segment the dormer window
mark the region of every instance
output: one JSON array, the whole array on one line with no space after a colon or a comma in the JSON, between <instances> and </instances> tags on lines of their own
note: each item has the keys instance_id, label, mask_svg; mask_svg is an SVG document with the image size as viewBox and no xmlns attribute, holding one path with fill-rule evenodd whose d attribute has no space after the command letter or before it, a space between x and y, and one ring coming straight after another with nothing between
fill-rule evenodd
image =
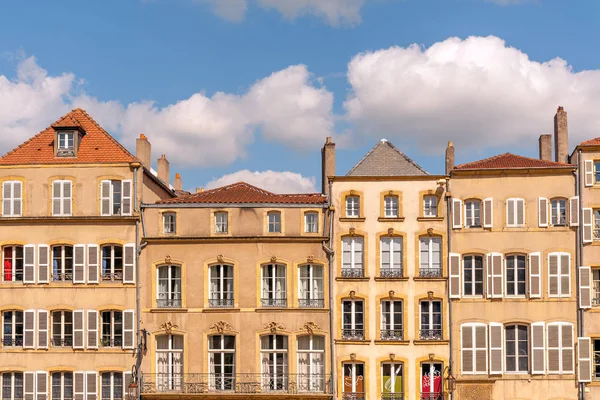
<instances>
[{"instance_id":1,"label":"dormer window","mask_svg":"<svg viewBox=\"0 0 600 400\"><path fill-rule=\"evenodd\" d=\"M72 157L76 155L76 143L78 134L76 131L68 130L59 130L56 134L56 140L57 144L56 149L56 155L59 157Z\"/></svg>"}]
</instances>

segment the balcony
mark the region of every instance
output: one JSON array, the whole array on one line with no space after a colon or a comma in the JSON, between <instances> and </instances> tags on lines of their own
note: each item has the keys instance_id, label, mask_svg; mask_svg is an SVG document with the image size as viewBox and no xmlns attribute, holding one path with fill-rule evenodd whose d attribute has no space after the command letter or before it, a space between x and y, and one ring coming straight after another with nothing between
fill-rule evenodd
<instances>
[{"instance_id":1,"label":"balcony","mask_svg":"<svg viewBox=\"0 0 600 400\"><path fill-rule=\"evenodd\" d=\"M54 338L51 338L51 345L54 347L72 347L73 345L73 341L72 337L67 337L63 338L58 337Z\"/></svg>"},{"instance_id":2,"label":"balcony","mask_svg":"<svg viewBox=\"0 0 600 400\"><path fill-rule=\"evenodd\" d=\"M380 400L404 400L404 393L402 392L398 392L400 393L382 393L380 397Z\"/></svg>"},{"instance_id":3,"label":"balcony","mask_svg":"<svg viewBox=\"0 0 600 400\"><path fill-rule=\"evenodd\" d=\"M142 395L167 393L172 394L206 394L210 393L253 394L272 394L274 399L283 394L304 394L308 395L323 394L331 394L333 387L330 375L318 374L299 374L251 373L229 374L210 373L208 374L145 374L141 375L140 390Z\"/></svg>"},{"instance_id":4,"label":"balcony","mask_svg":"<svg viewBox=\"0 0 600 400\"><path fill-rule=\"evenodd\" d=\"M234 305L234 298L222 299L215 298L211 298L207 301L209 302L209 307L212 308L232 308Z\"/></svg>"},{"instance_id":5,"label":"balcony","mask_svg":"<svg viewBox=\"0 0 600 400\"><path fill-rule=\"evenodd\" d=\"M342 400L365 400L366 398L366 396L364 392L345 392L343 393L342 394Z\"/></svg>"},{"instance_id":6,"label":"balcony","mask_svg":"<svg viewBox=\"0 0 600 400\"><path fill-rule=\"evenodd\" d=\"M102 338L101 341L101 346L104 347L121 347L122 345L122 338L120 337L116 337L112 339L108 338Z\"/></svg>"},{"instance_id":7,"label":"balcony","mask_svg":"<svg viewBox=\"0 0 600 400\"><path fill-rule=\"evenodd\" d=\"M440 278L443 276L441 267L420 267L419 272L419 277L422 278Z\"/></svg>"},{"instance_id":8,"label":"balcony","mask_svg":"<svg viewBox=\"0 0 600 400\"><path fill-rule=\"evenodd\" d=\"M364 269L362 268L342 268L341 270L342 276L341 274L342 278L363 278L364 276Z\"/></svg>"},{"instance_id":9,"label":"balcony","mask_svg":"<svg viewBox=\"0 0 600 400\"><path fill-rule=\"evenodd\" d=\"M109 282L113 281L117 282L121 282L123 279L123 273L121 272L115 272L113 273L102 273L101 275L102 281Z\"/></svg>"},{"instance_id":10,"label":"balcony","mask_svg":"<svg viewBox=\"0 0 600 400\"><path fill-rule=\"evenodd\" d=\"M324 299L299 299L299 307L304 308L324 308Z\"/></svg>"},{"instance_id":11,"label":"balcony","mask_svg":"<svg viewBox=\"0 0 600 400\"><path fill-rule=\"evenodd\" d=\"M169 295L165 294L160 294L160 292L156 301L157 305L157 308L181 308L182 304L181 295L179 294L173 294Z\"/></svg>"},{"instance_id":12,"label":"balcony","mask_svg":"<svg viewBox=\"0 0 600 400\"><path fill-rule=\"evenodd\" d=\"M441 328L437 328L435 329L421 329L419 333L419 339L422 340L428 340L432 341L441 340L443 339L442 330Z\"/></svg>"},{"instance_id":13,"label":"balcony","mask_svg":"<svg viewBox=\"0 0 600 400\"><path fill-rule=\"evenodd\" d=\"M421 393L419 400L443 400L444 398L443 393L439 392L430 392L428 393Z\"/></svg>"},{"instance_id":14,"label":"balcony","mask_svg":"<svg viewBox=\"0 0 600 400\"><path fill-rule=\"evenodd\" d=\"M72 272L70 273L53 273L52 276L52 280L55 281L73 281L73 274Z\"/></svg>"},{"instance_id":15,"label":"balcony","mask_svg":"<svg viewBox=\"0 0 600 400\"><path fill-rule=\"evenodd\" d=\"M17 336L17 337L13 339L9 334L8 336L4 337L2 341L2 346L5 347L22 347L23 345L23 337L21 336Z\"/></svg>"},{"instance_id":16,"label":"balcony","mask_svg":"<svg viewBox=\"0 0 600 400\"><path fill-rule=\"evenodd\" d=\"M263 298L262 297L261 302L262 307L271 308L283 308L287 307L287 299L285 298L280 299L268 298Z\"/></svg>"},{"instance_id":17,"label":"balcony","mask_svg":"<svg viewBox=\"0 0 600 400\"><path fill-rule=\"evenodd\" d=\"M592 297L591 302L592 307L599 307L600 305L600 293L597 293L597 292L592 295L595 297Z\"/></svg>"},{"instance_id":18,"label":"balcony","mask_svg":"<svg viewBox=\"0 0 600 400\"><path fill-rule=\"evenodd\" d=\"M402 268L384 268L380 269L380 277L383 278L402 278L403 276L403 272Z\"/></svg>"},{"instance_id":19,"label":"balcony","mask_svg":"<svg viewBox=\"0 0 600 400\"><path fill-rule=\"evenodd\" d=\"M345 340L364 340L364 329L342 329L342 339Z\"/></svg>"},{"instance_id":20,"label":"balcony","mask_svg":"<svg viewBox=\"0 0 600 400\"><path fill-rule=\"evenodd\" d=\"M380 339L383 340L391 340L389 341L398 340L403 340L403 331L402 327L397 329L392 329L394 330L386 329L382 329L380 332Z\"/></svg>"}]
</instances>

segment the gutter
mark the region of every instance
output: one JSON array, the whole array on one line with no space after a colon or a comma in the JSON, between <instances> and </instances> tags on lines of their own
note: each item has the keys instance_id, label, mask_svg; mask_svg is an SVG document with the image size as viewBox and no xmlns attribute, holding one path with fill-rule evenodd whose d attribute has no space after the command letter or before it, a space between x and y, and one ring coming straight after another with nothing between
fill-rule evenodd
<instances>
[{"instance_id":1,"label":"gutter","mask_svg":"<svg viewBox=\"0 0 600 400\"><path fill-rule=\"evenodd\" d=\"M581 170L582 166L581 157L581 149L578 149L577 170L573 172L575 179L575 193L579 200L578 214L578 222L576 238L576 289L577 325L577 337L584 337L584 310L579 307L580 301L580 289L579 268L583 263L583 231L582 227L583 223L583 217L581 179ZM585 383L578 383L578 396L579 400L585 400Z\"/></svg>"},{"instance_id":2,"label":"gutter","mask_svg":"<svg viewBox=\"0 0 600 400\"><path fill-rule=\"evenodd\" d=\"M329 291L329 320L330 342L330 365L332 384L331 382L332 392L332 398L337 399L337 368L335 354L334 332L335 332L333 311L335 306L334 302L333 287L333 263L335 252L332 250L333 246L333 223L335 211L332 207L331 197L332 191L332 181L329 179L329 194L327 203L328 207L329 225L329 246L326 245L326 241L323 241L322 246L327 255L329 267L328 279Z\"/></svg>"},{"instance_id":3,"label":"gutter","mask_svg":"<svg viewBox=\"0 0 600 400\"><path fill-rule=\"evenodd\" d=\"M448 278L446 291L448 300L449 340L449 360L448 373L451 374L453 367L453 333L452 320L453 322L452 311L453 300L450 296L449 285L449 276ZM448 263L449 261L449 255L451 252L451 236L452 232L451 209L450 181L449 176L446 179L446 192L445 196L446 204L447 238L447 245ZM450 400L454 399L454 391L450 395Z\"/></svg>"},{"instance_id":4,"label":"gutter","mask_svg":"<svg viewBox=\"0 0 600 400\"><path fill-rule=\"evenodd\" d=\"M163 209L170 208L275 208L273 207L282 208L323 208L324 204L323 202L315 203L195 203L192 202L188 203L168 203L146 204L143 206L146 208L159 208Z\"/></svg>"}]
</instances>

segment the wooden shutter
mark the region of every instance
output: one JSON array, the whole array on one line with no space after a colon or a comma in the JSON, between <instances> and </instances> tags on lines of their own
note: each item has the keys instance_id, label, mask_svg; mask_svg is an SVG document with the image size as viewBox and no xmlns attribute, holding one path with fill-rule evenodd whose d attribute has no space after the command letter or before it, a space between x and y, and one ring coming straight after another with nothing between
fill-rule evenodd
<instances>
[{"instance_id":1,"label":"wooden shutter","mask_svg":"<svg viewBox=\"0 0 600 400\"><path fill-rule=\"evenodd\" d=\"M571 258L569 253L561 253L560 256L560 297L570 297L571 293L570 269L570 264Z\"/></svg>"},{"instance_id":2,"label":"wooden shutter","mask_svg":"<svg viewBox=\"0 0 600 400\"><path fill-rule=\"evenodd\" d=\"M111 215L111 180L103 180L100 184L100 199L101 206L100 215L105 216Z\"/></svg>"},{"instance_id":3,"label":"wooden shutter","mask_svg":"<svg viewBox=\"0 0 600 400\"><path fill-rule=\"evenodd\" d=\"M3 198L2 207L3 207L2 211L2 215L5 216L11 216L12 212L12 182L3 182L3 186L2 190Z\"/></svg>"},{"instance_id":4,"label":"wooden shutter","mask_svg":"<svg viewBox=\"0 0 600 400\"><path fill-rule=\"evenodd\" d=\"M35 400L35 394L36 390L35 386L36 382L36 373L34 372L25 372L24 375L24 400Z\"/></svg>"},{"instance_id":5,"label":"wooden shutter","mask_svg":"<svg viewBox=\"0 0 600 400\"><path fill-rule=\"evenodd\" d=\"M516 223L515 218L515 199L508 199L506 202L506 225L510 227L514 227Z\"/></svg>"},{"instance_id":6,"label":"wooden shutter","mask_svg":"<svg viewBox=\"0 0 600 400\"><path fill-rule=\"evenodd\" d=\"M551 323L547 325L547 345L548 367L548 373L553 374L560 373L560 324L555 323Z\"/></svg>"},{"instance_id":7,"label":"wooden shutter","mask_svg":"<svg viewBox=\"0 0 600 400\"><path fill-rule=\"evenodd\" d=\"M86 374L86 400L97 400L97 395L98 389L97 391L98 382L97 373L94 371L87 371ZM125 398L126 391L128 387L124 385L123 388L124 392L123 393Z\"/></svg>"},{"instance_id":8,"label":"wooden shutter","mask_svg":"<svg viewBox=\"0 0 600 400\"><path fill-rule=\"evenodd\" d=\"M591 243L593 240L592 228L593 220L593 212L591 208L582 208L583 217L582 215L583 222L582 220L583 232L583 238L582 236L583 243Z\"/></svg>"},{"instance_id":9,"label":"wooden shutter","mask_svg":"<svg viewBox=\"0 0 600 400\"><path fill-rule=\"evenodd\" d=\"M124 264L123 283L135 283L135 243L124 244L123 248L124 260Z\"/></svg>"},{"instance_id":10,"label":"wooden shutter","mask_svg":"<svg viewBox=\"0 0 600 400\"><path fill-rule=\"evenodd\" d=\"M594 182L594 175L593 177L594 167L593 160L585 160L584 163L584 183L586 187L588 187L593 186Z\"/></svg>"},{"instance_id":11,"label":"wooden shutter","mask_svg":"<svg viewBox=\"0 0 600 400\"><path fill-rule=\"evenodd\" d=\"M483 200L483 224L484 228L492 228L493 226L493 198L487 198Z\"/></svg>"},{"instance_id":12,"label":"wooden shutter","mask_svg":"<svg viewBox=\"0 0 600 400\"><path fill-rule=\"evenodd\" d=\"M95 310L87 310L87 349L98 349L98 312Z\"/></svg>"},{"instance_id":13,"label":"wooden shutter","mask_svg":"<svg viewBox=\"0 0 600 400\"><path fill-rule=\"evenodd\" d=\"M135 323L134 310L130 309L131 310L124 310L123 313L123 346L122 344L123 349L134 349L134 335Z\"/></svg>"},{"instance_id":14,"label":"wooden shutter","mask_svg":"<svg viewBox=\"0 0 600 400\"><path fill-rule=\"evenodd\" d=\"M559 253L550 253L548 256L548 297L559 297Z\"/></svg>"},{"instance_id":15,"label":"wooden shutter","mask_svg":"<svg viewBox=\"0 0 600 400\"><path fill-rule=\"evenodd\" d=\"M62 186L61 181L53 181L52 184L52 215L56 216L57 215L61 215L61 198Z\"/></svg>"},{"instance_id":16,"label":"wooden shutter","mask_svg":"<svg viewBox=\"0 0 600 400\"><path fill-rule=\"evenodd\" d=\"M588 337L578 337L578 369L577 373L579 382L592 382L592 371L591 348L591 339Z\"/></svg>"},{"instance_id":17,"label":"wooden shutter","mask_svg":"<svg viewBox=\"0 0 600 400\"><path fill-rule=\"evenodd\" d=\"M72 213L72 182L70 181L63 181L62 186L62 196L63 194L62 200L63 204L62 205L62 210L64 215L69 215L69 217Z\"/></svg>"},{"instance_id":18,"label":"wooden shutter","mask_svg":"<svg viewBox=\"0 0 600 400\"><path fill-rule=\"evenodd\" d=\"M532 374L545 374L545 331L544 322L536 322L531 324L531 339L532 343L531 347L532 351L532 358L531 362L532 370Z\"/></svg>"},{"instance_id":19,"label":"wooden shutter","mask_svg":"<svg viewBox=\"0 0 600 400\"><path fill-rule=\"evenodd\" d=\"M462 228L462 210L463 204L461 200L459 199L453 199L452 202L452 217L453 229L458 229Z\"/></svg>"},{"instance_id":20,"label":"wooden shutter","mask_svg":"<svg viewBox=\"0 0 600 400\"><path fill-rule=\"evenodd\" d=\"M133 381L132 375L131 371L126 371L124 372L123 373L123 386L124 388L129 387L129 386Z\"/></svg>"},{"instance_id":21,"label":"wooden shutter","mask_svg":"<svg viewBox=\"0 0 600 400\"><path fill-rule=\"evenodd\" d=\"M86 251L85 253L86 246L82 244L78 244L74 246L74 268L73 283L85 283L85 257Z\"/></svg>"},{"instance_id":22,"label":"wooden shutter","mask_svg":"<svg viewBox=\"0 0 600 400\"><path fill-rule=\"evenodd\" d=\"M23 348L27 348L32 349L35 347L35 323L36 311L32 309L24 310L24 335Z\"/></svg>"},{"instance_id":23,"label":"wooden shutter","mask_svg":"<svg viewBox=\"0 0 600 400\"><path fill-rule=\"evenodd\" d=\"M38 323L37 328L38 337L37 348L46 349L48 348L49 335L48 322L49 314L47 310L37 310Z\"/></svg>"},{"instance_id":24,"label":"wooden shutter","mask_svg":"<svg viewBox=\"0 0 600 400\"><path fill-rule=\"evenodd\" d=\"M534 252L529 254L529 298L541 298L541 252Z\"/></svg>"},{"instance_id":25,"label":"wooden shutter","mask_svg":"<svg viewBox=\"0 0 600 400\"><path fill-rule=\"evenodd\" d=\"M538 226L541 227L548 227L548 199L546 198L539 197L538 200Z\"/></svg>"},{"instance_id":26,"label":"wooden shutter","mask_svg":"<svg viewBox=\"0 0 600 400\"><path fill-rule=\"evenodd\" d=\"M95 244L88 244L87 248L88 252L87 269L88 275L87 279L88 283L99 283L99 246Z\"/></svg>"},{"instance_id":27,"label":"wooden shutter","mask_svg":"<svg viewBox=\"0 0 600 400\"><path fill-rule=\"evenodd\" d=\"M515 201L516 213L516 225L519 226L524 226L525 224L525 201L522 199L516 199Z\"/></svg>"},{"instance_id":28,"label":"wooden shutter","mask_svg":"<svg viewBox=\"0 0 600 400\"><path fill-rule=\"evenodd\" d=\"M73 384L74 388L74 395L73 400L84 400L85 396L85 389L86 373L82 371L78 371L74 372L74 380Z\"/></svg>"},{"instance_id":29,"label":"wooden shutter","mask_svg":"<svg viewBox=\"0 0 600 400\"><path fill-rule=\"evenodd\" d=\"M38 277L37 276L38 283L49 283L49 272L50 268L49 267L50 263L49 262L50 258L49 253L49 246L41 243L38 247L38 263L37 267Z\"/></svg>"},{"instance_id":30,"label":"wooden shutter","mask_svg":"<svg viewBox=\"0 0 600 400\"><path fill-rule=\"evenodd\" d=\"M35 283L35 245L31 244L24 245L24 274L23 283Z\"/></svg>"},{"instance_id":31,"label":"wooden shutter","mask_svg":"<svg viewBox=\"0 0 600 400\"><path fill-rule=\"evenodd\" d=\"M471 374L475 372L474 370L473 337L473 326L470 324L462 324L461 327L461 374Z\"/></svg>"},{"instance_id":32,"label":"wooden shutter","mask_svg":"<svg viewBox=\"0 0 600 400\"><path fill-rule=\"evenodd\" d=\"M73 313L73 349L84 349L84 310L74 310Z\"/></svg>"},{"instance_id":33,"label":"wooden shutter","mask_svg":"<svg viewBox=\"0 0 600 400\"><path fill-rule=\"evenodd\" d=\"M503 294L503 261L501 253L488 253L486 256L487 287L487 298L501 298Z\"/></svg>"},{"instance_id":34,"label":"wooden shutter","mask_svg":"<svg viewBox=\"0 0 600 400\"><path fill-rule=\"evenodd\" d=\"M460 255L455 253L449 253L449 286L450 298L460 298L461 294L461 285L460 272L461 268Z\"/></svg>"},{"instance_id":35,"label":"wooden shutter","mask_svg":"<svg viewBox=\"0 0 600 400\"><path fill-rule=\"evenodd\" d=\"M21 216L22 212L22 183L16 180L13 184L13 215L16 216Z\"/></svg>"},{"instance_id":36,"label":"wooden shutter","mask_svg":"<svg viewBox=\"0 0 600 400\"><path fill-rule=\"evenodd\" d=\"M36 374L36 400L46 400L48 397L48 372L42 371L38 371Z\"/></svg>"},{"instance_id":37,"label":"wooden shutter","mask_svg":"<svg viewBox=\"0 0 600 400\"><path fill-rule=\"evenodd\" d=\"M474 356L475 358L475 374L487 374L487 362L488 364L487 355L487 326L483 324L477 324L474 328L474 332L475 352Z\"/></svg>"},{"instance_id":38,"label":"wooden shutter","mask_svg":"<svg viewBox=\"0 0 600 400\"><path fill-rule=\"evenodd\" d=\"M121 210L123 215L132 215L132 180L122 180L122 206Z\"/></svg>"},{"instance_id":39,"label":"wooden shutter","mask_svg":"<svg viewBox=\"0 0 600 400\"><path fill-rule=\"evenodd\" d=\"M563 323L561 326L561 373L575 373L574 362L574 336L573 325L569 323Z\"/></svg>"},{"instance_id":40,"label":"wooden shutter","mask_svg":"<svg viewBox=\"0 0 600 400\"><path fill-rule=\"evenodd\" d=\"M589 266L579 266L579 308L584 309L591 308L591 295L592 297L591 288L591 284L592 280L591 269Z\"/></svg>"},{"instance_id":41,"label":"wooden shutter","mask_svg":"<svg viewBox=\"0 0 600 400\"><path fill-rule=\"evenodd\" d=\"M489 322L489 345L490 349L489 354L489 368L490 374L502 374L503 370L503 331L504 329L502 323Z\"/></svg>"},{"instance_id":42,"label":"wooden shutter","mask_svg":"<svg viewBox=\"0 0 600 400\"><path fill-rule=\"evenodd\" d=\"M579 196L575 196L570 198L569 203L569 220L570 226L579 226Z\"/></svg>"}]
</instances>

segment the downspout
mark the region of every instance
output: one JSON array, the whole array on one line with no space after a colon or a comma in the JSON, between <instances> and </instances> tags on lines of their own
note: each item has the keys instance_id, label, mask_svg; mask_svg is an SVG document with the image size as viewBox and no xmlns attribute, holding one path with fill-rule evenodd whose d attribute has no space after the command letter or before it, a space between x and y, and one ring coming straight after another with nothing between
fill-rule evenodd
<instances>
[{"instance_id":1,"label":"downspout","mask_svg":"<svg viewBox=\"0 0 600 400\"><path fill-rule=\"evenodd\" d=\"M333 292L333 261L334 257L333 244L333 229L334 211L332 208L331 196L332 190L332 182L329 181L328 201L329 231L329 246L327 246L325 240L322 244L323 248L327 255L329 267L328 279L329 291L329 320L330 342L330 354L331 384L332 398L337 399L337 385L336 372L337 368L335 358L335 351L334 332L335 332L333 311L335 306Z\"/></svg>"},{"instance_id":2,"label":"downspout","mask_svg":"<svg viewBox=\"0 0 600 400\"><path fill-rule=\"evenodd\" d=\"M135 237L136 249L135 258L136 274L135 278L136 284L135 288L136 302L136 341L137 343L135 356L136 356L135 372L136 376L133 377L139 388L142 386L139 383L139 370L141 362L142 353L141 351L140 320L140 294L139 271L139 255L140 251L139 242L139 237L140 217L136 221ZM133 209L134 213L138 213L138 193L137 189L139 166L135 166L133 173L133 195L134 193ZM140 400L141 396L139 389L136 395Z\"/></svg>"},{"instance_id":3,"label":"downspout","mask_svg":"<svg viewBox=\"0 0 600 400\"><path fill-rule=\"evenodd\" d=\"M140 295L141 291L140 272L139 261L142 250L146 247L147 243L144 239L146 238L144 219L144 209L143 204L140 207L140 218L136 222L136 265L136 322L137 342L136 363L136 367L138 390L138 400L141 400L141 389L143 386L141 370L141 365L144 354L145 340L145 332L143 335L141 328L141 300ZM142 236L141 240L139 233L140 225L141 224Z\"/></svg>"},{"instance_id":4,"label":"downspout","mask_svg":"<svg viewBox=\"0 0 600 400\"><path fill-rule=\"evenodd\" d=\"M446 180L446 192L445 196L446 204L447 237L447 246L448 262L449 264L449 256L451 252L451 236L452 232L451 217L451 212L450 181L449 176ZM453 365L453 332L452 323L453 319L452 314L452 300L453 300L450 296L450 292L449 287L447 287L448 301L449 337L449 362L448 371L450 375L452 373ZM450 400L452 400L454 394L452 391L450 394ZM449 277L447 286L449 286ZM448 264L448 269L450 267Z\"/></svg>"},{"instance_id":5,"label":"downspout","mask_svg":"<svg viewBox=\"0 0 600 400\"><path fill-rule=\"evenodd\" d=\"M577 327L578 337L584 337L584 310L579 307L580 297L579 267L583 264L583 228L582 230L583 219L581 179L581 169L582 165L581 160L581 149L578 149L577 169L574 173L575 177L575 192L579 199L578 220L576 239L576 286L577 288L576 293L577 303L576 301L577 313ZM585 383L579 383L579 400L585 400Z\"/></svg>"}]
</instances>

